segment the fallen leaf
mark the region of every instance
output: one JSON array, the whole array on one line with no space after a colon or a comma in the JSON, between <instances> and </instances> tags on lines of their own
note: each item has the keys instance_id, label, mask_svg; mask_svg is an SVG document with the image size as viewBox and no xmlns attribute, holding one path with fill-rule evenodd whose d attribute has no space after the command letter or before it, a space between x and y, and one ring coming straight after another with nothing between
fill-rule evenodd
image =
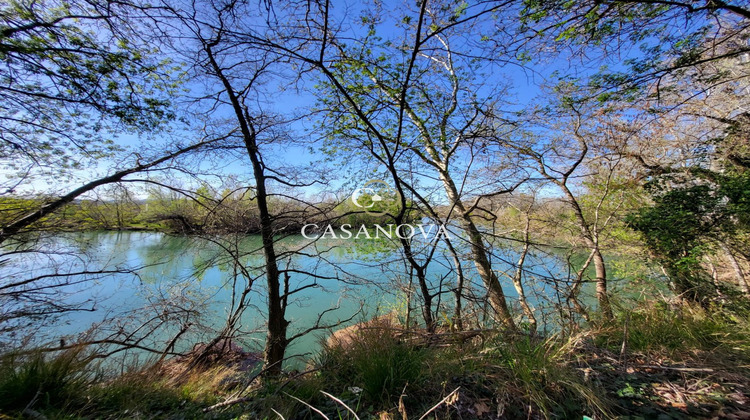
<instances>
[{"instance_id":1,"label":"fallen leaf","mask_svg":"<svg viewBox=\"0 0 750 420\"><path fill-rule=\"evenodd\" d=\"M486 402L482 400L475 402L474 406L477 416L481 416L482 415L490 412L490 409Z\"/></svg>"}]
</instances>

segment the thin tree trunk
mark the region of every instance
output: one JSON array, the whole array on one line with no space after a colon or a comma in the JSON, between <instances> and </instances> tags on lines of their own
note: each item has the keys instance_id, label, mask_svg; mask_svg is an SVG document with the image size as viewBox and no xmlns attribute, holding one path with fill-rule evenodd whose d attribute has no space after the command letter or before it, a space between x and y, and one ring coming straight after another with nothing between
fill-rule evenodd
<instances>
[{"instance_id":1,"label":"thin tree trunk","mask_svg":"<svg viewBox=\"0 0 750 420\"><path fill-rule=\"evenodd\" d=\"M287 345L287 327L289 323L285 318L285 309L281 293L280 276L274 244L273 220L268 207L268 195L265 183L266 179L257 146L255 129L252 120L214 56L212 49L219 41L213 41L204 45L211 65L216 75L222 83L238 122L248 156L252 164L253 174L256 185L256 198L259 214L262 245L266 272L268 309L267 332L264 353L264 370L265 374L272 377L280 375Z\"/></svg>"},{"instance_id":2,"label":"thin tree trunk","mask_svg":"<svg viewBox=\"0 0 750 420\"><path fill-rule=\"evenodd\" d=\"M420 290L422 301L422 313L426 329L428 333L434 333L436 326L432 311L432 298L426 278L425 268L417 262L413 255L411 245L408 239L399 238L401 245L408 262L416 275ZM397 227L403 223L403 210L395 219Z\"/></svg>"},{"instance_id":3,"label":"thin tree trunk","mask_svg":"<svg viewBox=\"0 0 750 420\"><path fill-rule=\"evenodd\" d=\"M610 320L613 319L613 315L607 289L607 281L606 266L598 245L594 245L594 257L593 259L595 267L596 283L596 294L599 305L599 309L606 320Z\"/></svg>"},{"instance_id":4,"label":"thin tree trunk","mask_svg":"<svg viewBox=\"0 0 750 420\"><path fill-rule=\"evenodd\" d=\"M458 331L462 331L464 329L462 309L462 297L465 278L457 252L448 238L444 238L452 257L454 266L456 270L457 279L457 283L455 291L455 306L454 311L453 324Z\"/></svg>"},{"instance_id":5,"label":"thin tree trunk","mask_svg":"<svg viewBox=\"0 0 750 420\"><path fill-rule=\"evenodd\" d=\"M504 326L510 330L515 331L516 327L506 301L505 295L496 273L492 269L481 233L476 226L461 201L455 184L449 174L445 170L441 172L440 177L444 184L445 190L450 201L459 213L461 222L466 233L470 246L472 254L472 258L479 275L487 289L489 303L494 312L494 318Z\"/></svg>"},{"instance_id":6,"label":"thin tree trunk","mask_svg":"<svg viewBox=\"0 0 750 420\"><path fill-rule=\"evenodd\" d=\"M590 322L590 317L588 313L578 300L578 296L583 283L583 276L585 271L589 266L594 257L594 253L590 252L589 256L582 266L577 272L575 281L567 297L568 303L572 303L577 312L583 317L586 322ZM572 265L570 262L569 260L569 264Z\"/></svg>"},{"instance_id":7,"label":"thin tree trunk","mask_svg":"<svg viewBox=\"0 0 750 420\"><path fill-rule=\"evenodd\" d=\"M750 289L748 285L747 281L741 266L729 247L723 241L719 243L725 254L729 260L735 272L739 287L743 294L750 295Z\"/></svg>"},{"instance_id":8,"label":"thin tree trunk","mask_svg":"<svg viewBox=\"0 0 750 420\"><path fill-rule=\"evenodd\" d=\"M427 285L426 276L423 267L417 265L415 268L423 302L422 308L423 318L425 322L427 332L431 334L435 332L436 325L432 311L432 296Z\"/></svg>"},{"instance_id":9,"label":"thin tree trunk","mask_svg":"<svg viewBox=\"0 0 750 420\"><path fill-rule=\"evenodd\" d=\"M565 183L558 180L556 182L563 190L572 208L577 219L581 235L593 254L593 260L595 268L596 294L599 305L599 309L605 320L609 320L613 319L613 315L607 289L607 275L605 262L599 247L598 240L591 230L586 222L583 212L577 200Z\"/></svg>"},{"instance_id":10,"label":"thin tree trunk","mask_svg":"<svg viewBox=\"0 0 750 420\"><path fill-rule=\"evenodd\" d=\"M523 287L522 278L524 263L527 256L530 245L529 238L530 219L528 213L526 213L526 222L524 230L524 245L515 270L512 280L519 297L519 302L529 322L529 329L532 334L536 333L537 325L537 321L532 310L527 301Z\"/></svg>"}]
</instances>

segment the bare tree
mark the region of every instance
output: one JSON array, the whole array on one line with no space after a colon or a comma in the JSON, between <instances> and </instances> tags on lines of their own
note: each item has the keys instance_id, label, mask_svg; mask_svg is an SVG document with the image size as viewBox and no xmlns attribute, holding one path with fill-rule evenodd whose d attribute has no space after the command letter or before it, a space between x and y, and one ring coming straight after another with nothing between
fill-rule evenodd
<instances>
[{"instance_id":1,"label":"bare tree","mask_svg":"<svg viewBox=\"0 0 750 420\"><path fill-rule=\"evenodd\" d=\"M509 329L515 328L501 285L492 268L486 244L471 214L478 207L464 203L461 189L452 173L461 149L483 135L483 108L492 107L490 101L476 103L468 99L475 93L462 76L457 75L453 62L464 55L454 53L447 40L455 32L506 6L501 4L457 12L448 7L432 9L427 1L422 1L410 19L397 19L409 35L405 38L380 43L366 38L354 48L335 36L341 24L331 21L327 2L305 11L306 27L292 27L289 34L278 31L276 37L270 38L254 33L239 35L248 42L281 54L318 71L330 88L328 97L321 98L325 107L333 112L332 122L337 123L339 136L346 139L366 138L364 145L370 149L377 148L393 178L393 162L404 153L415 154L430 168L444 186L445 192L465 232L476 268L488 291L489 299L498 320ZM386 17L375 12L364 17L372 29ZM497 194L513 190L511 185L486 194ZM448 84L444 92L432 94L436 87ZM446 15L455 12L462 18L457 20ZM389 58L385 51L396 54ZM294 43L303 38L304 44Z\"/></svg>"},{"instance_id":2,"label":"bare tree","mask_svg":"<svg viewBox=\"0 0 750 420\"><path fill-rule=\"evenodd\" d=\"M563 125L546 132L550 137L542 140L531 134L527 140L506 143L522 160L527 159L533 164L541 177L556 186L563 195L563 200L571 211L575 221L575 227L589 252L589 257L577 273L575 281L568 298L578 309L580 313L585 314L577 299L585 271L591 262L594 266L595 272L596 294L600 310L605 320L613 317L607 289L608 281L606 264L602 251L602 232L611 221L615 213L611 211L603 212L605 203L613 199L611 185L618 172L619 159L617 153L607 147L617 143L620 134L617 126L607 122L607 114L597 115L588 111L586 105L563 99L561 113L554 116L555 120L561 120ZM586 209L581 200L583 191L576 182L578 177L592 175L581 173L588 170L597 175L602 185L592 209ZM541 118L548 121L551 116L542 112ZM548 126L542 122L543 128Z\"/></svg>"}]
</instances>

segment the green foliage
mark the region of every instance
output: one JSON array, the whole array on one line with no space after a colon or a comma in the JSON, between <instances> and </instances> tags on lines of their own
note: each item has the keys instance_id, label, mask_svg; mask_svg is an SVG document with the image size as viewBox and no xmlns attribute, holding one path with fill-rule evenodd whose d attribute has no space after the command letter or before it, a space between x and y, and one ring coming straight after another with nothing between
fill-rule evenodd
<instances>
[{"instance_id":1,"label":"green foliage","mask_svg":"<svg viewBox=\"0 0 750 420\"><path fill-rule=\"evenodd\" d=\"M655 205L642 209L630 219L631 225L636 229L645 233L647 242L652 249L673 259L676 264L692 264L699 255L692 251L697 249L702 242L701 238L717 224L711 214L720 201L705 184L686 188L672 190L655 197Z\"/></svg>"},{"instance_id":2,"label":"green foliage","mask_svg":"<svg viewBox=\"0 0 750 420\"><path fill-rule=\"evenodd\" d=\"M72 349L53 355L36 352L27 355L7 354L0 359L0 411L21 410L27 407L36 407L63 406L76 397L90 382L90 375L86 370L87 364L84 353L79 349Z\"/></svg>"},{"instance_id":3,"label":"green foliage","mask_svg":"<svg viewBox=\"0 0 750 420\"><path fill-rule=\"evenodd\" d=\"M168 61L156 59L156 52L135 44L135 31L126 20L127 8L99 1L73 2L14 0L0 4L0 57L4 64L0 70L0 101L14 106L3 107L0 116L5 134L0 142L0 159L13 168L21 168L29 162L42 167L51 164L58 169L79 165L81 158L101 158L119 149L103 132L116 126L118 132L128 127L139 130L153 130L174 117L169 99L178 79L166 81Z\"/></svg>"},{"instance_id":4,"label":"green foliage","mask_svg":"<svg viewBox=\"0 0 750 420\"><path fill-rule=\"evenodd\" d=\"M423 370L427 355L425 350L419 349L400 342L393 337L393 326L384 324L360 329L352 339L351 343L345 346L334 346L325 348L319 359L319 363L323 369L336 374L336 378L329 378L333 381L344 379L351 385L360 387L369 401L386 407L398 400L405 386L418 389L424 379Z\"/></svg>"},{"instance_id":5,"label":"green foliage","mask_svg":"<svg viewBox=\"0 0 750 420\"><path fill-rule=\"evenodd\" d=\"M716 141L714 155L715 164L719 169L708 169L696 164L684 171L670 172L656 176L645 186L653 200L653 205L641 209L628 217L626 222L641 233L646 244L666 270L678 293L686 293L688 298L702 302L715 295L714 286L710 284L710 275L703 266L703 257L713 253L717 243L730 245L741 254L746 254L748 233L750 229L750 167L747 163L748 154L746 132L749 123L743 114L729 121L723 138Z\"/></svg>"},{"instance_id":6,"label":"green foliage","mask_svg":"<svg viewBox=\"0 0 750 420\"><path fill-rule=\"evenodd\" d=\"M692 185L670 186L671 177L660 177L647 186L653 195L654 204L630 215L627 219L630 225L641 233L648 247L652 250L675 284L676 291L695 301L703 301L714 295L708 274L702 265L703 257L711 252L711 245L717 241L725 241L733 236L744 234L750 230L747 214L750 209L750 179L746 172L737 175L713 173L705 170L695 170L696 180Z\"/></svg>"}]
</instances>

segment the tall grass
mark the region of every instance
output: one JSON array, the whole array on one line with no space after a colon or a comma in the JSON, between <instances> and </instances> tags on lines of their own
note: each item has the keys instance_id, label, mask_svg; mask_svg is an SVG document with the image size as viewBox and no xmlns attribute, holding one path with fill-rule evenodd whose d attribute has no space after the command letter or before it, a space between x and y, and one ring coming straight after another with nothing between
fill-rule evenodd
<instances>
[{"instance_id":1,"label":"tall grass","mask_svg":"<svg viewBox=\"0 0 750 420\"><path fill-rule=\"evenodd\" d=\"M331 345L324 348L318 361L319 368L326 373L334 373L338 378L330 378L337 382L343 377L351 385L346 388L352 387L361 388L365 395L370 401L386 405L397 401L407 384L412 388L418 387L424 379L423 374L427 351L401 342L394 337L392 325L388 322L374 323L356 332L346 346Z\"/></svg>"},{"instance_id":2,"label":"tall grass","mask_svg":"<svg viewBox=\"0 0 750 420\"><path fill-rule=\"evenodd\" d=\"M585 382L581 374L568 365L577 350L570 345L571 341L562 339L556 336L547 339L531 336L521 336L510 339L497 335L482 352L487 374L492 380L492 385L498 400L507 402L507 415L522 417L531 412L539 413L544 417L571 418L584 413L608 413L607 404L596 384Z\"/></svg>"},{"instance_id":3,"label":"tall grass","mask_svg":"<svg viewBox=\"0 0 750 420\"><path fill-rule=\"evenodd\" d=\"M132 367L122 374L113 378L104 378L92 363L88 353L79 348L58 352L33 352L4 354L0 359L0 419L5 414L12 416L26 416L35 412L49 418L148 418L161 417L193 419L206 418L201 409L218 401L221 393L228 390L223 384L230 373L225 367L219 367L191 375L182 383L175 383L153 367ZM229 410L214 418L232 418L236 416L236 412Z\"/></svg>"},{"instance_id":4,"label":"tall grass","mask_svg":"<svg viewBox=\"0 0 750 420\"><path fill-rule=\"evenodd\" d=\"M189 380L179 384L175 384L152 369L129 372L116 378L92 385L86 391L85 402L77 407L75 413L87 417L92 413L96 413L95 417L107 417L116 418L125 414L127 418L150 418L159 417L195 419L204 418L202 409L218 401L219 387L211 387L215 373L210 371L197 374ZM225 413L224 418L230 418L229 413Z\"/></svg>"},{"instance_id":5,"label":"tall grass","mask_svg":"<svg viewBox=\"0 0 750 420\"><path fill-rule=\"evenodd\" d=\"M6 354L0 360L0 411L7 411L29 409L37 407L62 406L70 402L81 390L86 388L92 379L86 368L88 364L84 353L81 349L75 348L53 355L37 352L22 355L15 353Z\"/></svg>"},{"instance_id":6,"label":"tall grass","mask_svg":"<svg viewBox=\"0 0 750 420\"><path fill-rule=\"evenodd\" d=\"M606 326L595 332L597 346L619 351L625 347L625 351L666 353L669 357L678 357L693 350L711 351L741 349L748 350L749 324L747 315L716 308L712 310L688 305L670 305L661 301L643 305L620 315L615 324Z\"/></svg>"},{"instance_id":7,"label":"tall grass","mask_svg":"<svg viewBox=\"0 0 750 420\"><path fill-rule=\"evenodd\" d=\"M418 418L453 390L458 389L454 396L434 411L436 418L461 418L486 409L485 416L526 417L533 412L533 417L572 418L583 414L608 413L607 404L596 384L584 382L582 373L567 365L573 358L573 348L555 338L547 340L525 336L511 337L498 334L480 342L434 347L421 347L402 342L394 336L392 326L362 328L343 345L327 345L321 353L314 367L315 371L305 378L311 386L298 388L299 380L289 393L295 397L285 400L273 399L274 408L285 413L309 410L299 404L299 399L334 418L350 418L335 403L321 394L321 390L335 394L362 418L384 412ZM315 417L312 411L308 411L309 418Z\"/></svg>"}]
</instances>

